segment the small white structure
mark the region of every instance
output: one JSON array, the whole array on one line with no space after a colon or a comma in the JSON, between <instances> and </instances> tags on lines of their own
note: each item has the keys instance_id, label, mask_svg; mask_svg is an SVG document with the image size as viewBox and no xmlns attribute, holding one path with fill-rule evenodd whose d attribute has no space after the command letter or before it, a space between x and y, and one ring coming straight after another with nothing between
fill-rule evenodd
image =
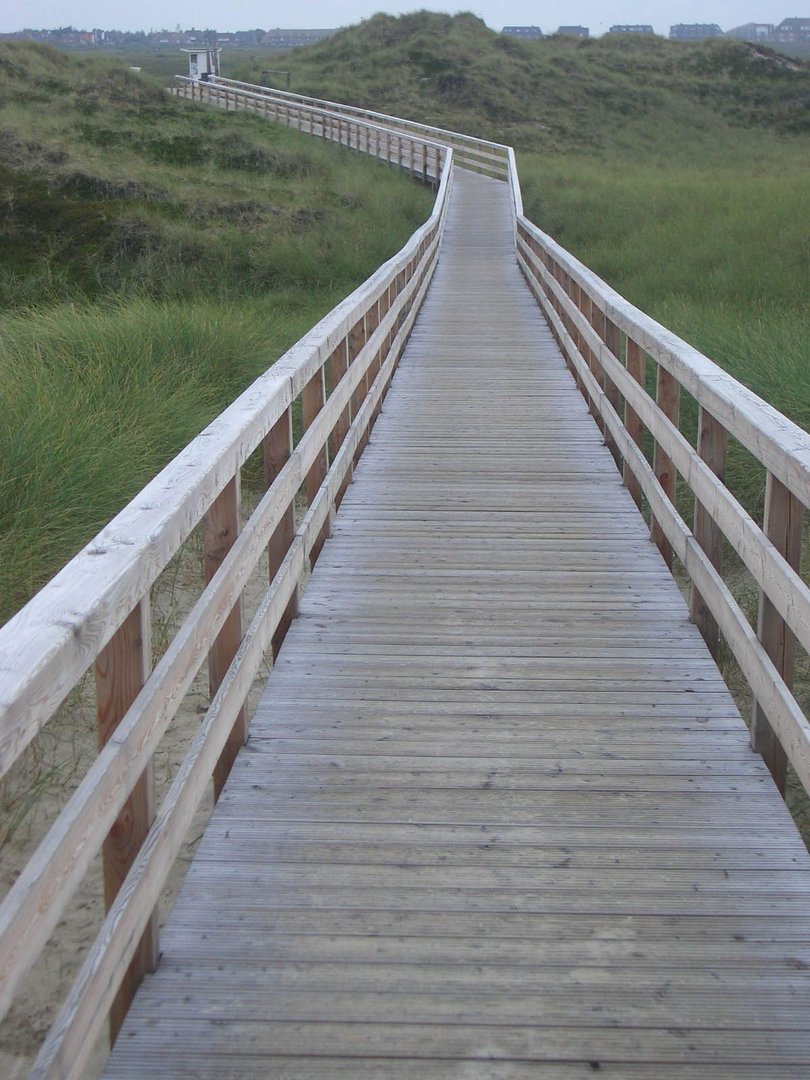
<instances>
[{"instance_id":1,"label":"small white structure","mask_svg":"<svg viewBox=\"0 0 810 1080\"><path fill-rule=\"evenodd\" d=\"M215 47L193 50L183 49L188 55L189 65L189 78L194 81L207 81L212 76L218 76L220 72L220 64L219 57L221 50Z\"/></svg>"}]
</instances>

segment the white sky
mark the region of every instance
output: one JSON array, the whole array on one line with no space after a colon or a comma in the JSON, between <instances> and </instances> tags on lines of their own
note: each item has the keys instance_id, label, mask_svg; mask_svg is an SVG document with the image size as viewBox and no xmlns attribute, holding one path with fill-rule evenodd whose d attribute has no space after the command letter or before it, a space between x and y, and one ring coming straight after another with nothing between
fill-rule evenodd
<instances>
[{"instance_id":1,"label":"white sky","mask_svg":"<svg viewBox=\"0 0 810 1080\"><path fill-rule=\"evenodd\" d=\"M334 27L354 23L382 9L394 15L420 9L452 13L471 9L497 31L504 25L538 25L546 32L552 32L561 24L582 24L590 27L593 34L601 34L613 24L651 23L658 33L667 34L671 24L686 22L717 23L725 30L751 21L778 23L784 18L807 13L810 9L810 0L725 0L543 0L538 4L525 0L477 0L469 9L454 3L384 0L343 0L339 2L306 2L288 5L271 4L261 0L142 0L138 3L124 3L120 0L0 0L0 32L11 32L27 27L40 29L71 25L79 29L108 29L137 30L212 27L222 31L255 28L289 28Z\"/></svg>"}]
</instances>

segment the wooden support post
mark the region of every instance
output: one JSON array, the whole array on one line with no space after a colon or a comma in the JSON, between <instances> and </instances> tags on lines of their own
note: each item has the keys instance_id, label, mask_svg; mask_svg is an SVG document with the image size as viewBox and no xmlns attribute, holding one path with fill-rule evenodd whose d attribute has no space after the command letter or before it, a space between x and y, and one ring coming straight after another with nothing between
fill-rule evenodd
<instances>
[{"instance_id":1,"label":"wooden support post","mask_svg":"<svg viewBox=\"0 0 810 1080\"><path fill-rule=\"evenodd\" d=\"M346 338L338 345L329 358L327 365L327 376L330 393L334 391L348 371L349 365L349 352L348 339ZM339 417L333 429L330 442L330 456L333 460L344 441L352 420L351 400ZM348 486L352 479L353 469L351 463L335 498L335 506L339 507Z\"/></svg>"},{"instance_id":2,"label":"wooden support post","mask_svg":"<svg viewBox=\"0 0 810 1080\"><path fill-rule=\"evenodd\" d=\"M643 389L646 385L646 355L642 348L632 339L628 337L626 345L626 365L628 373L636 380ZM639 448L643 448L644 428L641 419L629 404L625 402L624 425L632 439ZM628 463L625 462L623 474L625 485L638 506L642 506L642 493L640 485Z\"/></svg>"},{"instance_id":3,"label":"wooden support post","mask_svg":"<svg viewBox=\"0 0 810 1080\"><path fill-rule=\"evenodd\" d=\"M793 569L800 570L805 507L773 474L767 473L766 498L763 532ZM764 592L760 591L758 623L758 637L786 686L792 689L795 655L795 637ZM751 744L763 757L781 793L785 793L787 766L786 754L759 702L755 702L752 720Z\"/></svg>"},{"instance_id":4,"label":"wooden support post","mask_svg":"<svg viewBox=\"0 0 810 1080\"><path fill-rule=\"evenodd\" d=\"M727 444L727 432L719 422L701 406L699 410L697 438L697 452L720 480L724 480ZM694 517L694 536L714 567L719 571L722 565L723 535L722 531L699 501L695 498ZM717 660L719 645L719 632L717 623L696 586L692 583L690 589L690 616L700 631L713 657Z\"/></svg>"},{"instance_id":5,"label":"wooden support post","mask_svg":"<svg viewBox=\"0 0 810 1080\"><path fill-rule=\"evenodd\" d=\"M603 340L603 327L598 326L600 315L603 323L603 316L585 289L579 286L578 291L579 301L578 306L590 326L598 332L598 336ZM600 358L587 344L583 335L581 340L589 366L594 378L601 389L605 390L606 381ZM605 423L596 401L593 401L591 411L604 437L605 429Z\"/></svg>"},{"instance_id":6,"label":"wooden support post","mask_svg":"<svg viewBox=\"0 0 810 1080\"><path fill-rule=\"evenodd\" d=\"M151 622L148 596L134 609L97 658L95 668L97 695L97 733L99 750L106 745L143 686L151 671ZM155 813L154 781L151 762L137 782L103 844L103 868L105 903L109 910L147 834ZM153 913L128 968L109 1014L110 1040L114 1043L135 993L145 974L154 971L158 960L158 919Z\"/></svg>"},{"instance_id":7,"label":"wooden support post","mask_svg":"<svg viewBox=\"0 0 810 1080\"><path fill-rule=\"evenodd\" d=\"M601 310L599 314L601 331L600 335L603 339L608 350L617 360L621 360L620 353L620 334L618 328ZM618 416L622 417L622 398L618 389L608 373L603 369L606 396L611 406ZM605 436L606 444L612 455L620 472L623 467L623 460L616 443L606 427Z\"/></svg>"},{"instance_id":8,"label":"wooden support post","mask_svg":"<svg viewBox=\"0 0 810 1080\"><path fill-rule=\"evenodd\" d=\"M589 350L585 344L584 339L573 319L566 315L568 333L572 338L577 349L591 370L593 369ZM583 307L583 293L579 286L569 274L565 273L565 287L569 297L573 302L576 308L581 312ZM595 404L586 390L584 383L580 379L580 389L584 396L592 417L598 420L598 411Z\"/></svg>"},{"instance_id":9,"label":"wooden support post","mask_svg":"<svg viewBox=\"0 0 810 1080\"><path fill-rule=\"evenodd\" d=\"M675 378L659 364L657 369L656 402L661 412L677 427L679 411L680 387ZM654 452L654 470L659 483L670 501L674 506L676 495L677 475L671 460L656 441ZM672 570L673 560L673 550L658 522L653 515L651 522L651 537L658 547L668 567Z\"/></svg>"},{"instance_id":10,"label":"wooden support post","mask_svg":"<svg viewBox=\"0 0 810 1080\"><path fill-rule=\"evenodd\" d=\"M322 366L304 387L302 394L302 415L304 432L308 429L324 406L326 399L325 366ZM328 451L326 442L318 453L306 477L305 485L308 505L312 504L328 471ZM310 557L310 563L313 567L330 532L328 519L313 545Z\"/></svg>"},{"instance_id":11,"label":"wooden support post","mask_svg":"<svg viewBox=\"0 0 810 1080\"><path fill-rule=\"evenodd\" d=\"M238 473L225 487L204 516L203 525L204 574L206 582L211 582L239 534L240 479ZM241 597L228 616L208 656L210 697L216 693L242 641ZM219 797L239 750L247 740L247 716L244 706L237 717L213 774L215 800Z\"/></svg>"},{"instance_id":12,"label":"wooden support post","mask_svg":"<svg viewBox=\"0 0 810 1080\"><path fill-rule=\"evenodd\" d=\"M266 486L270 487L290 457L293 447L293 426L292 407L289 407L269 431L263 442L265 477ZM284 513L268 544L268 560L269 578L271 582L279 569L295 536L295 509L293 501ZM298 610L298 594L296 589L272 639L272 654L275 659L290 625Z\"/></svg>"}]
</instances>

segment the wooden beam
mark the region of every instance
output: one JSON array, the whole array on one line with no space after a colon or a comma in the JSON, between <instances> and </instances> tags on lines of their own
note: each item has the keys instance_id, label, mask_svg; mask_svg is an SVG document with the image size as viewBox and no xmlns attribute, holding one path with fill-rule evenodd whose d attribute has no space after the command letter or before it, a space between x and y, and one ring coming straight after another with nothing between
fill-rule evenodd
<instances>
[{"instance_id":1,"label":"wooden beam","mask_svg":"<svg viewBox=\"0 0 810 1080\"><path fill-rule=\"evenodd\" d=\"M302 393L302 415L304 432L311 426L317 416L324 407L326 400L325 365L313 377L306 385ZM307 473L305 484L307 503L311 506L328 470L328 451L326 441ZM315 564L325 541L329 534L328 521L313 545L311 556L311 566Z\"/></svg>"},{"instance_id":2,"label":"wooden beam","mask_svg":"<svg viewBox=\"0 0 810 1080\"><path fill-rule=\"evenodd\" d=\"M800 566L805 507L773 474L767 473L766 498L763 531L791 567L798 570ZM760 595L758 621L758 637L786 686L792 688L795 657L795 637L762 589ZM784 794L786 785L787 757L762 706L756 700L753 712L751 738L752 747L762 755L780 791Z\"/></svg>"},{"instance_id":3,"label":"wooden beam","mask_svg":"<svg viewBox=\"0 0 810 1080\"><path fill-rule=\"evenodd\" d=\"M273 426L263 441L266 484L269 488L290 457L293 447L293 426L292 409L290 406ZM268 560L269 578L272 583L295 537L295 516L294 503L292 500L268 543ZM296 591L280 621L272 640L272 654L275 659L292 621L297 613L298 596Z\"/></svg>"},{"instance_id":4,"label":"wooden beam","mask_svg":"<svg viewBox=\"0 0 810 1080\"><path fill-rule=\"evenodd\" d=\"M662 413L677 426L679 414L680 387L673 375L660 365L657 366L656 401ZM677 474L671 459L656 440L654 454L654 470L659 483L670 501L675 504L677 481ZM651 537L658 547L668 567L672 570L673 560L673 549L654 515L651 520Z\"/></svg>"},{"instance_id":5,"label":"wooden beam","mask_svg":"<svg viewBox=\"0 0 810 1080\"><path fill-rule=\"evenodd\" d=\"M97 697L97 733L99 750L106 745L148 678L151 668L151 625L149 598L138 604L97 658L95 666ZM123 807L103 844L103 869L105 904L109 911L140 849L155 815L155 801L153 771L151 760ZM155 970L158 957L158 919L153 913L129 965L109 1013L110 1040L114 1044L135 993L145 974Z\"/></svg>"},{"instance_id":6,"label":"wooden beam","mask_svg":"<svg viewBox=\"0 0 810 1080\"><path fill-rule=\"evenodd\" d=\"M626 366L628 372L644 390L646 382L646 355L644 351L633 339L628 337L626 348ZM644 426L637 412L625 401L624 423L628 433L636 446L643 450ZM642 501L642 494L640 485L634 471L625 460L624 473L624 481L627 488L636 503L640 508Z\"/></svg>"},{"instance_id":7,"label":"wooden beam","mask_svg":"<svg viewBox=\"0 0 810 1080\"><path fill-rule=\"evenodd\" d=\"M238 473L226 486L203 518L203 561L205 582L210 582L238 536L240 525L240 481ZM235 604L209 653L208 661L210 694L213 699L242 641L242 618L241 600ZM239 713L213 775L215 800L219 796L239 750L246 743L248 723L244 706Z\"/></svg>"},{"instance_id":8,"label":"wooden beam","mask_svg":"<svg viewBox=\"0 0 810 1080\"><path fill-rule=\"evenodd\" d=\"M621 346L621 336L617 326L594 304L592 309L595 317L591 320L597 328L602 330L601 334L607 348L614 357L621 362L620 350ZM621 395L612 378L603 367L603 376L605 389L609 403L618 415L622 415L622 402ZM623 469L623 462L615 440L607 427L604 428L606 443L620 471Z\"/></svg>"},{"instance_id":9,"label":"wooden beam","mask_svg":"<svg viewBox=\"0 0 810 1080\"><path fill-rule=\"evenodd\" d=\"M722 482L725 476L727 436L725 428L702 406L699 410L697 441L697 452ZM700 501L696 497L694 516L694 534L697 541L706 553L712 565L720 572L722 564L723 532ZM713 657L717 660L719 645L719 632L717 623L696 586L693 582L690 589L690 613L692 620L698 627Z\"/></svg>"}]
</instances>

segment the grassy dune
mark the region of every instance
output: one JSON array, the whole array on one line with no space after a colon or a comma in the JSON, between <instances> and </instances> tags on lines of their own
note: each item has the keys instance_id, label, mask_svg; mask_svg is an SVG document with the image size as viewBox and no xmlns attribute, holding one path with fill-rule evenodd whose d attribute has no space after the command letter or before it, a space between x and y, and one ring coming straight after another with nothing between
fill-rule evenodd
<instances>
[{"instance_id":1,"label":"grassy dune","mask_svg":"<svg viewBox=\"0 0 810 1080\"><path fill-rule=\"evenodd\" d=\"M303 332L396 250L430 211L430 193L381 165L240 114L224 114L169 98L164 91L111 60L80 60L43 47L0 43L0 224L3 236L0 292L0 621L14 612L175 453Z\"/></svg>"}]
</instances>

